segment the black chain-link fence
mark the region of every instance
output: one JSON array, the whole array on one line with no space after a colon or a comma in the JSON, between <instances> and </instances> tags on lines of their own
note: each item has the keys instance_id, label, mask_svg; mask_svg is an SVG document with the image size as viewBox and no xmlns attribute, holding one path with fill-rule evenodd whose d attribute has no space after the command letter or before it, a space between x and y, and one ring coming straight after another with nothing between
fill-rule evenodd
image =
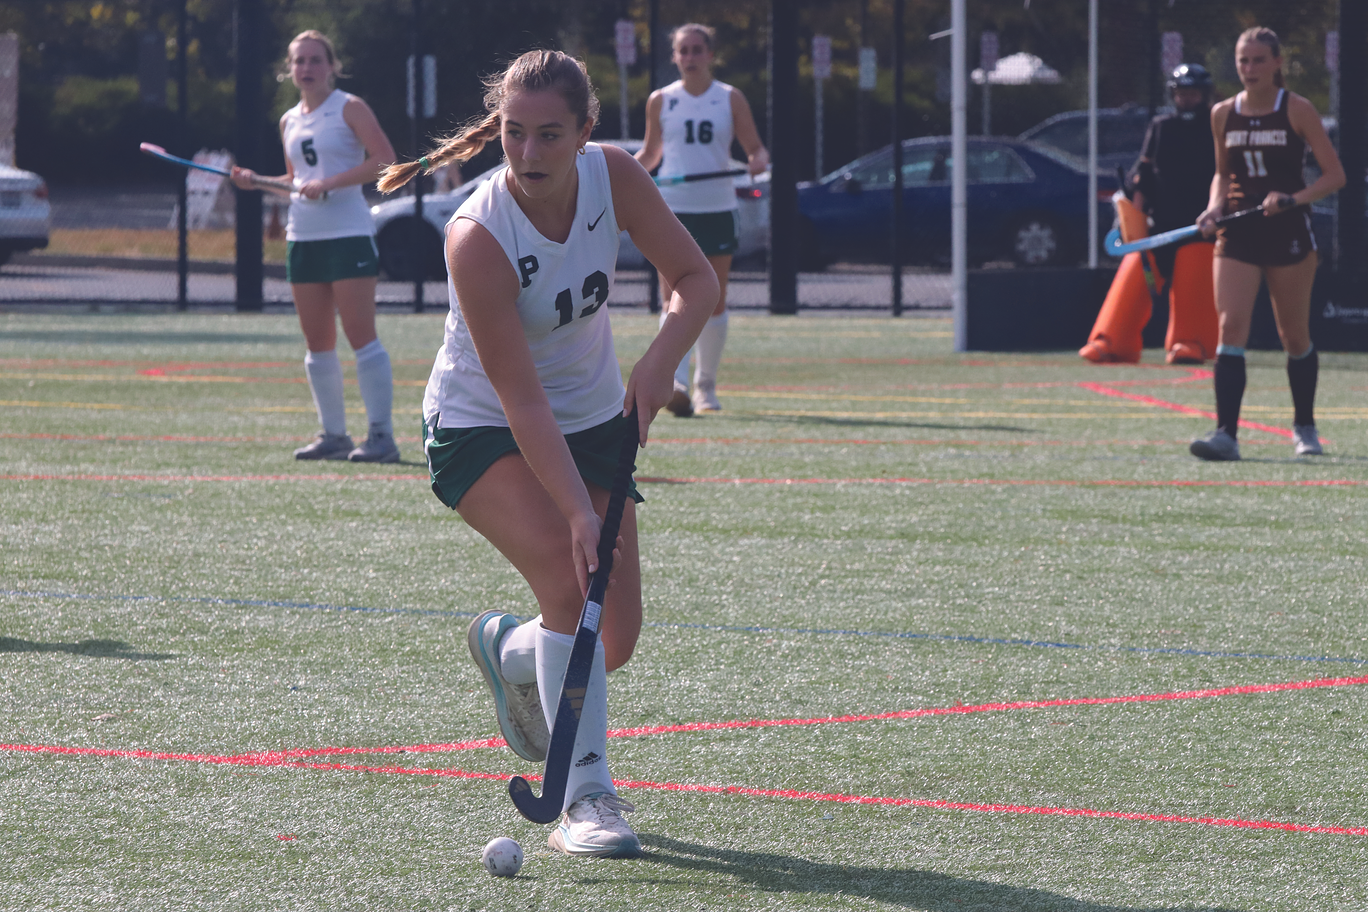
<instances>
[{"instance_id":1,"label":"black chain-link fence","mask_svg":"<svg viewBox=\"0 0 1368 912\"><path fill-rule=\"evenodd\" d=\"M17 165L45 179L50 217L47 247L9 253L0 281L1 302L176 302L182 290L178 274L177 185L187 172L137 153L139 142L154 142L179 155L231 156L242 133L234 120L234 50L246 37L232 0L201 0L188 6L184 49L176 37L182 0L110 0L73 13L71 4L37 1L0 11L0 29L19 35ZM480 77L528 46L558 46L585 57L604 104L596 139L640 138L654 60L656 86L676 78L665 43L670 28L685 21L705 21L719 29L715 75L747 95L763 135L776 135L767 116L768 0L602 0L427 3L415 38L412 0L345 0L308 10L285 0L259 0L261 59L276 61L294 32L315 26L333 35L349 76L339 85L368 99L402 157L414 155L414 127L406 112L406 60L415 46L436 59L436 116L417 123L420 146L479 112ZM970 264L1004 269L1085 263L1088 206L1099 206L1104 231L1112 219L1108 203L1086 197L1087 4L1081 0L973 0L968 7L970 66L978 68L969 95ZM827 0L799 4L799 115L777 135L801 137L773 153L796 158L798 175L815 183L799 188L799 306L886 308L889 302L893 0ZM1251 24L1269 25L1282 35L1288 85L1315 103L1338 140L1335 40L1340 0L1100 0L1100 183L1107 196L1117 167L1134 161L1150 114L1167 104L1163 76L1178 62L1201 62L1215 75L1218 98L1238 90L1232 55L1237 34ZM904 305L949 307L949 68L949 0L905 0L904 213ZM423 221L413 216L411 200L381 206L376 215L383 271L378 293L381 306L413 307L419 277L428 307L447 304L438 250L440 225L474 181L498 163L494 149L426 191ZM185 298L190 305L237 303L234 191L213 175L195 171L188 187ZM737 186L747 255L737 261L729 297L734 308L767 307L768 185L742 181ZM289 305L283 270L285 205L268 195L263 206L262 301ZM261 74L263 161L248 163L267 173L284 172L274 121L296 98L292 85L275 81L274 64ZM651 282L642 264L624 256L613 304L645 306ZM1334 254L1336 218L1348 218L1331 198L1315 208L1321 251ZM615 24L632 22L636 62L620 65L615 54ZM179 91L181 53L186 61L184 106ZM653 49L649 28L653 13L660 26Z\"/></svg>"}]
</instances>

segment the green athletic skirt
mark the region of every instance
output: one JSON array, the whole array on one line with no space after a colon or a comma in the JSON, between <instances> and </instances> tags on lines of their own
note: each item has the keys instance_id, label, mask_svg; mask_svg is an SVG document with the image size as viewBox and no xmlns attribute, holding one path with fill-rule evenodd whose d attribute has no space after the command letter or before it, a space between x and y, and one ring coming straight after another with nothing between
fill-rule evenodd
<instances>
[{"instance_id":1,"label":"green athletic skirt","mask_svg":"<svg viewBox=\"0 0 1368 912\"><path fill-rule=\"evenodd\" d=\"M379 269L377 249L373 237L366 235L314 241L287 241L287 281L292 284L315 283L328 283L344 279L378 276Z\"/></svg>"},{"instance_id":2,"label":"green athletic skirt","mask_svg":"<svg viewBox=\"0 0 1368 912\"><path fill-rule=\"evenodd\" d=\"M702 213L676 213L677 218L695 240L706 257L733 254L739 249L739 213L736 209L718 212Z\"/></svg>"},{"instance_id":3,"label":"green athletic skirt","mask_svg":"<svg viewBox=\"0 0 1368 912\"><path fill-rule=\"evenodd\" d=\"M433 428L424 423L423 436L433 492L444 505L455 509L461 498L496 460L519 449L508 427ZM627 419L620 414L597 426L564 436L583 480L611 491L624 433L628 430ZM633 478L629 485L629 493L637 504L644 501Z\"/></svg>"}]
</instances>

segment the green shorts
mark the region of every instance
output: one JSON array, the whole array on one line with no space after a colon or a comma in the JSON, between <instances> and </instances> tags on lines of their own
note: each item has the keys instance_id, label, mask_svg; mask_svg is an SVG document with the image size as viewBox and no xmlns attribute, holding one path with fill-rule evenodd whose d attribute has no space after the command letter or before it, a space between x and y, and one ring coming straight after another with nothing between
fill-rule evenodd
<instances>
[{"instance_id":1,"label":"green shorts","mask_svg":"<svg viewBox=\"0 0 1368 912\"><path fill-rule=\"evenodd\" d=\"M497 459L519 449L508 427L434 428L424 424L423 436L433 492L444 505L455 509L461 498ZM619 414L608 421L583 431L564 435L572 456L583 479L606 490L611 490L627 419ZM637 504L644 501L633 478L629 485L629 493Z\"/></svg>"},{"instance_id":2,"label":"green shorts","mask_svg":"<svg viewBox=\"0 0 1368 912\"><path fill-rule=\"evenodd\" d=\"M698 244L705 256L731 255L737 251L739 246L739 214L737 210L702 213L675 213L678 219Z\"/></svg>"},{"instance_id":3,"label":"green shorts","mask_svg":"<svg viewBox=\"0 0 1368 912\"><path fill-rule=\"evenodd\" d=\"M287 256L286 277L290 284L324 283L353 278L379 276L378 254L373 237L366 235L323 240L287 242Z\"/></svg>"}]
</instances>

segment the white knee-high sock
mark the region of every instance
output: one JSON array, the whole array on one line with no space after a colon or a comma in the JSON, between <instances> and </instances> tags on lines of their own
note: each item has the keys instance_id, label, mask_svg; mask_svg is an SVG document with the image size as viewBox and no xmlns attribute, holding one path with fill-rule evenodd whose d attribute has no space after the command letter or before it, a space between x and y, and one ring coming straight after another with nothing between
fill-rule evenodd
<instances>
[{"instance_id":1,"label":"white knee-high sock","mask_svg":"<svg viewBox=\"0 0 1368 912\"><path fill-rule=\"evenodd\" d=\"M392 436L392 416L393 384L391 364L387 351L378 338L356 351L358 384L367 411L370 433L378 432Z\"/></svg>"},{"instance_id":2,"label":"white knee-high sock","mask_svg":"<svg viewBox=\"0 0 1368 912\"><path fill-rule=\"evenodd\" d=\"M610 777L606 755L607 715L606 670L603 645L600 641L597 646L576 736L563 810L585 795L600 792L617 794ZM537 653L537 680L543 708L549 727L553 727L565 671L574 641L573 636L552 632L543 627L538 630Z\"/></svg>"},{"instance_id":3,"label":"white knee-high sock","mask_svg":"<svg viewBox=\"0 0 1368 912\"><path fill-rule=\"evenodd\" d=\"M346 435L346 423L342 369L335 350L320 352L307 352L304 363L306 374L319 419L324 432L331 435Z\"/></svg>"},{"instance_id":4,"label":"white knee-high sock","mask_svg":"<svg viewBox=\"0 0 1368 912\"><path fill-rule=\"evenodd\" d=\"M688 368L691 349L676 368L674 375L674 385L676 389L681 389L685 391L689 390L689 383ZM662 328L667 316L667 311L662 311L659 322Z\"/></svg>"},{"instance_id":5,"label":"white knee-high sock","mask_svg":"<svg viewBox=\"0 0 1368 912\"><path fill-rule=\"evenodd\" d=\"M725 311L720 315L711 316L701 332L696 345L697 359L695 385L715 386L716 381L729 324L729 311Z\"/></svg>"},{"instance_id":6,"label":"white knee-high sock","mask_svg":"<svg viewBox=\"0 0 1368 912\"><path fill-rule=\"evenodd\" d=\"M509 683L517 685L531 684L537 680L536 647L539 631L542 627L542 616L539 615L507 633L500 644L500 664L501 674Z\"/></svg>"}]
</instances>

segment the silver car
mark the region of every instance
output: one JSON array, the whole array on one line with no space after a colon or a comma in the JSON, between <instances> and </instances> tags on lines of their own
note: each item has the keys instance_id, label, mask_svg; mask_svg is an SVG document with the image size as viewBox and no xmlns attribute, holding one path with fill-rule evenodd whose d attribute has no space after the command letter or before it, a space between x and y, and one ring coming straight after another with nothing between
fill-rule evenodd
<instances>
[{"instance_id":1,"label":"silver car","mask_svg":"<svg viewBox=\"0 0 1368 912\"><path fill-rule=\"evenodd\" d=\"M0 264L7 262L12 253L48 247L51 216L47 185L39 175L0 163Z\"/></svg>"},{"instance_id":2,"label":"silver car","mask_svg":"<svg viewBox=\"0 0 1368 912\"><path fill-rule=\"evenodd\" d=\"M413 196L405 196L383 202L371 208L382 271L391 279L409 281L419 278L441 280L446 274L442 245L444 227L454 213L477 188L502 168L502 164L473 177L452 191L423 195L423 219L415 218ZM767 173L753 178L743 175L734 179L739 208L739 241L738 258L765 254L769 245L769 177ZM618 269L638 269L646 267L645 259L624 231L618 259ZM641 147L642 140L604 140L605 144L615 145L634 153ZM745 169L745 163L733 160L730 164L733 169Z\"/></svg>"}]
</instances>

